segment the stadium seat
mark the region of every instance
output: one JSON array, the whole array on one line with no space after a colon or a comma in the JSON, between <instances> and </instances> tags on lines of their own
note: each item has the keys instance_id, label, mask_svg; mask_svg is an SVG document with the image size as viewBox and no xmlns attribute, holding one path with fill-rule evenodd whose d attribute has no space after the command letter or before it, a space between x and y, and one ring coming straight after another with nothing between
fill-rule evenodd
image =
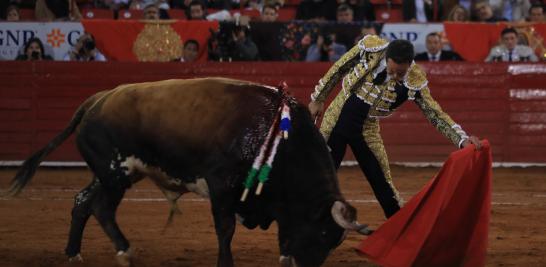
<instances>
[{"instance_id":1,"label":"stadium seat","mask_svg":"<svg viewBox=\"0 0 546 267\"><path fill-rule=\"evenodd\" d=\"M284 6L286 7L281 7L279 11L278 21L284 22L294 20L296 16L296 7L292 7Z\"/></svg>"},{"instance_id":2,"label":"stadium seat","mask_svg":"<svg viewBox=\"0 0 546 267\"><path fill-rule=\"evenodd\" d=\"M402 7L402 0L372 0L370 1L374 6L374 8L376 17L376 21L381 22L403 22Z\"/></svg>"},{"instance_id":3,"label":"stadium seat","mask_svg":"<svg viewBox=\"0 0 546 267\"><path fill-rule=\"evenodd\" d=\"M242 15L250 17L252 19L259 18L261 14L259 13L261 12L255 9L244 9L240 10L236 9L235 10L231 10L232 15L235 12L240 12L241 14Z\"/></svg>"},{"instance_id":4,"label":"stadium seat","mask_svg":"<svg viewBox=\"0 0 546 267\"><path fill-rule=\"evenodd\" d=\"M401 8L394 7L389 9L390 8L380 6L376 6L375 9L376 21L381 22L389 22L393 23L398 22L403 22L403 17Z\"/></svg>"},{"instance_id":5,"label":"stadium seat","mask_svg":"<svg viewBox=\"0 0 546 267\"><path fill-rule=\"evenodd\" d=\"M118 19L121 20L135 20L142 19L143 17L143 11L141 10L131 9L127 9L125 10L119 10L118 13Z\"/></svg>"},{"instance_id":6,"label":"stadium seat","mask_svg":"<svg viewBox=\"0 0 546 267\"><path fill-rule=\"evenodd\" d=\"M170 9L166 12L168 12L170 19L182 20L186 20L186 15L184 10L182 9Z\"/></svg>"},{"instance_id":7,"label":"stadium seat","mask_svg":"<svg viewBox=\"0 0 546 267\"><path fill-rule=\"evenodd\" d=\"M113 19L114 17L114 13L112 10L108 9L97 9L93 8L91 9L87 8L81 10L82 17L85 19Z\"/></svg>"},{"instance_id":8,"label":"stadium seat","mask_svg":"<svg viewBox=\"0 0 546 267\"><path fill-rule=\"evenodd\" d=\"M35 13L34 9L20 9L20 19L23 21L30 21L35 20Z\"/></svg>"}]
</instances>

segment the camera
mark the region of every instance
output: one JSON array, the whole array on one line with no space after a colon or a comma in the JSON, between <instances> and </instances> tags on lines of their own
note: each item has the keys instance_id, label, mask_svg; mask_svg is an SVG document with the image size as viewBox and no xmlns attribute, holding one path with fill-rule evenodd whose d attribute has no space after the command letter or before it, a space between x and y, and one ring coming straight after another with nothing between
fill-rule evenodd
<instances>
[{"instance_id":1,"label":"camera","mask_svg":"<svg viewBox=\"0 0 546 267\"><path fill-rule=\"evenodd\" d=\"M332 36L329 34L324 34L323 36L324 40L324 44L327 46L329 46L333 43Z\"/></svg>"},{"instance_id":2,"label":"camera","mask_svg":"<svg viewBox=\"0 0 546 267\"><path fill-rule=\"evenodd\" d=\"M40 52L36 51L33 51L31 54L31 59L36 60L38 60L40 57Z\"/></svg>"},{"instance_id":3,"label":"camera","mask_svg":"<svg viewBox=\"0 0 546 267\"><path fill-rule=\"evenodd\" d=\"M83 48L88 51L90 51L94 49L95 49L96 45L94 40L90 39L87 39L83 41Z\"/></svg>"},{"instance_id":4,"label":"camera","mask_svg":"<svg viewBox=\"0 0 546 267\"><path fill-rule=\"evenodd\" d=\"M221 22L218 32L211 29L210 28L211 36L208 41L209 52L208 56L210 60L223 61L240 60L237 50L236 43L234 39L233 35L241 31L245 31L248 35L248 27L242 25L231 22Z\"/></svg>"}]
</instances>

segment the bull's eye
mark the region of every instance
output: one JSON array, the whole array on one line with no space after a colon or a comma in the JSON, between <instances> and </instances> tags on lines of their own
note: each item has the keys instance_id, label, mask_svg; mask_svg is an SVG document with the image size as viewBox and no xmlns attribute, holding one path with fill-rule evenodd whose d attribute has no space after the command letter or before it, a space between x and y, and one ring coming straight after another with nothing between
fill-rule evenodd
<instances>
[{"instance_id":1,"label":"bull's eye","mask_svg":"<svg viewBox=\"0 0 546 267\"><path fill-rule=\"evenodd\" d=\"M321 234L322 236L326 236L327 232L328 231L322 231Z\"/></svg>"}]
</instances>

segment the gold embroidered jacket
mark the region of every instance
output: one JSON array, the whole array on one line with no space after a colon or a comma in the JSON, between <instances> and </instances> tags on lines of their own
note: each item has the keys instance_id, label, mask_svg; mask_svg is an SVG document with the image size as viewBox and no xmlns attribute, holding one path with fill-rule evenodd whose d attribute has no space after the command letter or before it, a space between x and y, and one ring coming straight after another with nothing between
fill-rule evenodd
<instances>
[{"instance_id":1,"label":"gold embroidered jacket","mask_svg":"<svg viewBox=\"0 0 546 267\"><path fill-rule=\"evenodd\" d=\"M348 95L352 93L371 106L368 117L372 119L385 117L391 115L395 109L403 103L406 99L413 100L423 112L426 117L439 131L456 145L460 146L468 137L461 127L457 124L446 114L432 97L429 90L425 72L413 61L403 80L403 84L400 85L388 77L380 84L374 84L374 80L380 73L385 71L386 66L385 52L389 42L374 35L368 35L336 62L319 82L311 96L311 100L323 101L343 76L341 94Z\"/></svg>"}]
</instances>

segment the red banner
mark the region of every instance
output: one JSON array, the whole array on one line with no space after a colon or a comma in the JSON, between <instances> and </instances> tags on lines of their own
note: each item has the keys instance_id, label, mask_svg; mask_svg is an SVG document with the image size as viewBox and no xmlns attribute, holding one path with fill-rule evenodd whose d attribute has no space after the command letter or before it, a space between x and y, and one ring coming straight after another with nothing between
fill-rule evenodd
<instances>
[{"instance_id":1,"label":"red banner","mask_svg":"<svg viewBox=\"0 0 546 267\"><path fill-rule=\"evenodd\" d=\"M116 61L171 61L181 56L184 42L189 39L193 39L200 43L198 61L206 61L207 55L207 40L210 35L209 29L217 30L219 26L218 22L200 21L185 21L163 20L156 21L116 20L96 20L82 20L82 24L85 30L95 36L97 46L105 55L109 59Z\"/></svg>"},{"instance_id":2,"label":"red banner","mask_svg":"<svg viewBox=\"0 0 546 267\"><path fill-rule=\"evenodd\" d=\"M485 139L482 150L476 151L473 146L452 153L436 177L432 180L399 211L370 236L358 247L358 251L362 253L379 265L388 267L433 266L441 267L448 266L480 267L485 265L491 204L491 196L492 160L489 142Z\"/></svg>"},{"instance_id":3,"label":"red banner","mask_svg":"<svg viewBox=\"0 0 546 267\"><path fill-rule=\"evenodd\" d=\"M453 50L460 54L466 61L479 62L483 62L489 53L491 48L499 44L501 31L508 26L513 26L521 33L526 36L531 47L536 48L536 52L546 52L539 49L545 45L543 41L546 37L546 24L541 24L521 23L517 24L509 23L455 23L445 22L444 28ZM541 58L540 53L537 57ZM534 47L536 45L539 47Z\"/></svg>"}]
</instances>

